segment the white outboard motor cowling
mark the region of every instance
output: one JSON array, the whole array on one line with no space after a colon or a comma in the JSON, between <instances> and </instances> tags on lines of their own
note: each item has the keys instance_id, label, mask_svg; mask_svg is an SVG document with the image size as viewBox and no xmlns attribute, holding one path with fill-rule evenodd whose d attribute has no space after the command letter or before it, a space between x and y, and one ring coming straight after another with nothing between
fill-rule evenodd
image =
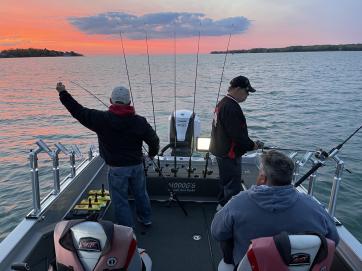
<instances>
[{"instance_id":1,"label":"white outboard motor cowling","mask_svg":"<svg viewBox=\"0 0 362 271\"><path fill-rule=\"evenodd\" d=\"M174 156L190 156L192 153L192 140L195 140L195 138L200 136L201 126L199 117L195 115L192 111L186 110L178 110L172 113L169 118L169 145L172 150L171 155Z\"/></svg>"}]
</instances>

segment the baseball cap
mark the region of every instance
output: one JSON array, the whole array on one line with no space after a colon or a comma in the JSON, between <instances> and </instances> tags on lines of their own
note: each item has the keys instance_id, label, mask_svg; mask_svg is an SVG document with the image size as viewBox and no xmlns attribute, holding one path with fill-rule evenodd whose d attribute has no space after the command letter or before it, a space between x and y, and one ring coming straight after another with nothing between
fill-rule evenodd
<instances>
[{"instance_id":1,"label":"baseball cap","mask_svg":"<svg viewBox=\"0 0 362 271\"><path fill-rule=\"evenodd\" d=\"M230 82L230 86L235 88L236 87L247 88L245 89L249 92L255 92L256 90L252 87L248 78L244 76L240 76L233 78Z\"/></svg>"},{"instance_id":2,"label":"baseball cap","mask_svg":"<svg viewBox=\"0 0 362 271\"><path fill-rule=\"evenodd\" d=\"M130 102L130 93L128 89L122 86L118 86L113 89L111 96L112 103L116 103L129 104Z\"/></svg>"}]
</instances>

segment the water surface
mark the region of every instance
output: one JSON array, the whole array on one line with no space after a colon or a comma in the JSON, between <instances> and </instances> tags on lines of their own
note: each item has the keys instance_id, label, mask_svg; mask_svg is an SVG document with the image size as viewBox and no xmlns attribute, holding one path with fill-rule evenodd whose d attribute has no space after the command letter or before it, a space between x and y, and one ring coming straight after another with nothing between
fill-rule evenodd
<instances>
[{"instance_id":1,"label":"water surface","mask_svg":"<svg viewBox=\"0 0 362 271\"><path fill-rule=\"evenodd\" d=\"M284 148L313 149L321 147L328 150L337 145L362 124L362 52L312 52L308 53L281 53L228 55L220 95L225 95L229 80L240 74L248 76L257 93L252 93L242 107L247 119L251 138L263 140L266 144ZM55 86L61 80L78 101L85 106L103 110L104 106L84 91L68 81L73 80L90 90L105 102L109 102L109 96L113 87L120 84L128 86L127 78L122 56L108 57L83 57L0 59L0 241L12 230L31 209L31 185L27 157L29 150L36 147L35 142L39 137L52 146L59 141L66 145L77 143L85 155L89 144L97 143L96 136L74 120L59 102ZM362 192L362 131L345 144L340 154L351 174L345 172L337 204L337 216L355 236L362 240L362 202L360 196ZM155 105L157 131L163 142L167 142L168 116L174 109L174 56L151 56L151 71ZM199 60L198 75L196 83L196 112L202 120L202 136L210 135L210 121L218 92L224 55L201 55ZM153 126L151 98L146 56L130 56L127 60L136 110L140 114L145 115ZM196 56L192 55L177 55L176 74L177 109L192 109L195 84ZM321 201L327 204L335 166L332 161L320 171L316 192ZM41 192L43 197L52 189L52 176L49 158L44 154L39 154ZM62 176L69 173L67 159L62 157L61 168Z\"/></svg>"}]
</instances>

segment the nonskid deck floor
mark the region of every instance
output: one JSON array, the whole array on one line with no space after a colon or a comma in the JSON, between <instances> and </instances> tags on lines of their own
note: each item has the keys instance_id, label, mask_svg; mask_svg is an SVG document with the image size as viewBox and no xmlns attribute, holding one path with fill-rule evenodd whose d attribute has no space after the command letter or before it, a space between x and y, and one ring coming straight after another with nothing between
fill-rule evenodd
<instances>
[{"instance_id":1,"label":"nonskid deck floor","mask_svg":"<svg viewBox=\"0 0 362 271\"><path fill-rule=\"evenodd\" d=\"M152 221L153 223L151 227L145 227L138 224L135 230L139 247L146 249L152 260L153 264L153 270L171 270L176 271L195 270L216 270L221 257L221 252L217 242L210 236L210 228L211 222L215 213L216 203L183 203L189 216L186 216L176 202L172 202L169 206L168 202L158 202L152 201Z\"/></svg>"}]
</instances>

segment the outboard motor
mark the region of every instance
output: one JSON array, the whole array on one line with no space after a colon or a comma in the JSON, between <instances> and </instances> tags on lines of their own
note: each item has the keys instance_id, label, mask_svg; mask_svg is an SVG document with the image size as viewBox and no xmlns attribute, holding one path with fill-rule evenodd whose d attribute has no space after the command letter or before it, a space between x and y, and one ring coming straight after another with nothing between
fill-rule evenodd
<instances>
[{"instance_id":1,"label":"outboard motor","mask_svg":"<svg viewBox=\"0 0 362 271\"><path fill-rule=\"evenodd\" d=\"M199 117L195 115L192 111L186 110L178 110L172 113L169 118L169 142L168 146L172 149L171 156L189 156L193 153L192 146L192 142L195 138L200 136L201 125Z\"/></svg>"}]
</instances>

